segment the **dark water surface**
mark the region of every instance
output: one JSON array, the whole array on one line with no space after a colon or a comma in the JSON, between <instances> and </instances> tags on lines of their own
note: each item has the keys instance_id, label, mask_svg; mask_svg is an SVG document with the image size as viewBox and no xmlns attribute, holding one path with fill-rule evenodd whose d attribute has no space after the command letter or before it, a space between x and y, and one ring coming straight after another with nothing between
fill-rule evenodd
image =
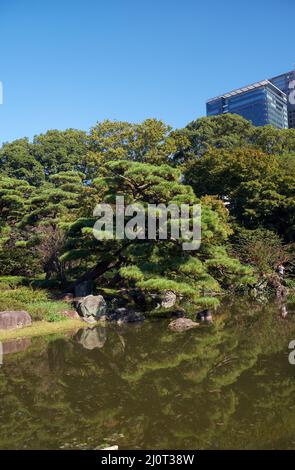
<instances>
[{"instance_id":1,"label":"dark water surface","mask_svg":"<svg viewBox=\"0 0 295 470\"><path fill-rule=\"evenodd\" d=\"M213 326L205 326L183 333L174 333L167 330L167 320L147 321L142 325L119 327L112 326L81 330L67 335L16 341L2 344L2 364L0 368L0 449L91 449L101 446L118 445L120 449L254 449L295 449L295 367L288 363L289 343L295 336L295 314L290 310L286 319L280 318L276 305L260 306L241 303L221 308Z\"/></svg>"}]
</instances>

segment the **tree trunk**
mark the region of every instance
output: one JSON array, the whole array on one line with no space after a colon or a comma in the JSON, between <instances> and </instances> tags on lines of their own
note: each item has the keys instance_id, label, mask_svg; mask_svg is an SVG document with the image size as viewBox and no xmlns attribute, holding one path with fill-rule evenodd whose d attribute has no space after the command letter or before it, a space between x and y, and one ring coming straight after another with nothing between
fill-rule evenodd
<instances>
[{"instance_id":1,"label":"tree trunk","mask_svg":"<svg viewBox=\"0 0 295 470\"><path fill-rule=\"evenodd\" d=\"M78 278L78 279L68 286L66 290L68 292L74 292L76 286L81 283L85 281L93 281L97 279L109 270L115 267L120 265L121 261L118 257L122 251L126 246L119 248L119 250L113 254L113 260L106 260L99 262L91 269Z\"/></svg>"}]
</instances>

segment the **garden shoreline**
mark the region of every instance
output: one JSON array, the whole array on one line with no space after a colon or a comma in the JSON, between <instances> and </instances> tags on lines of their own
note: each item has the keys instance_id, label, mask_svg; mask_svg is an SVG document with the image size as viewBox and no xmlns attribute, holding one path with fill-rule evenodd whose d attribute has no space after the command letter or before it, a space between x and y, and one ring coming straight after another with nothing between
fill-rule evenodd
<instances>
[{"instance_id":1,"label":"garden shoreline","mask_svg":"<svg viewBox=\"0 0 295 470\"><path fill-rule=\"evenodd\" d=\"M85 323L82 319L65 319L65 320L56 322L36 321L32 323L32 325L21 328L10 330L0 330L0 341L6 341L21 338L25 338L37 336L45 336L50 334L67 332L66 331L89 327L90 325Z\"/></svg>"}]
</instances>

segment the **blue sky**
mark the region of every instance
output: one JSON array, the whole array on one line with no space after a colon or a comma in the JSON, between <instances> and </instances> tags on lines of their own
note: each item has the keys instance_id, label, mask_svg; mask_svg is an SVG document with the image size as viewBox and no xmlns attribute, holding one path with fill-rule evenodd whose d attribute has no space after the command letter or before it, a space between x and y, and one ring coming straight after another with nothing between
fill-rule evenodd
<instances>
[{"instance_id":1,"label":"blue sky","mask_svg":"<svg viewBox=\"0 0 295 470\"><path fill-rule=\"evenodd\" d=\"M64 129L71 127L88 130L97 120L112 119L139 122L148 117L160 118L175 127L181 127L190 121L205 114L205 99L233 89L290 70L295 65L294 36L295 0L204 1L182 0L25 0L0 0L0 77L4 90L4 102L0 107L0 142L37 134L53 128Z\"/></svg>"}]
</instances>

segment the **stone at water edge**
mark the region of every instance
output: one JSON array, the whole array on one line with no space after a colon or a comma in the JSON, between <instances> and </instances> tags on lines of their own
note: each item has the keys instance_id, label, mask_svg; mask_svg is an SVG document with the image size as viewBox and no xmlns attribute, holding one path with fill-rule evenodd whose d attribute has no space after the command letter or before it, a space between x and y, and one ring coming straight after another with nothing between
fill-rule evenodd
<instances>
[{"instance_id":1,"label":"stone at water edge","mask_svg":"<svg viewBox=\"0 0 295 470\"><path fill-rule=\"evenodd\" d=\"M176 294L173 292L168 290L164 292L161 302L161 304L160 304L162 308L171 308L175 305L177 298Z\"/></svg>"},{"instance_id":2,"label":"stone at water edge","mask_svg":"<svg viewBox=\"0 0 295 470\"><path fill-rule=\"evenodd\" d=\"M195 328L199 326L199 323L195 322L188 318L179 318L169 323L168 328L173 331L180 332L189 330Z\"/></svg>"},{"instance_id":3,"label":"stone at water edge","mask_svg":"<svg viewBox=\"0 0 295 470\"><path fill-rule=\"evenodd\" d=\"M88 295L77 302L77 310L80 316L81 316L85 319L90 319L90 321L93 319L97 320L106 314L107 306L106 302L103 297L104 296L98 295L96 296L92 295Z\"/></svg>"},{"instance_id":4,"label":"stone at water edge","mask_svg":"<svg viewBox=\"0 0 295 470\"><path fill-rule=\"evenodd\" d=\"M7 330L20 328L31 325L32 321L31 317L28 312L24 311L2 311L4 312L0 312L0 330Z\"/></svg>"}]
</instances>

